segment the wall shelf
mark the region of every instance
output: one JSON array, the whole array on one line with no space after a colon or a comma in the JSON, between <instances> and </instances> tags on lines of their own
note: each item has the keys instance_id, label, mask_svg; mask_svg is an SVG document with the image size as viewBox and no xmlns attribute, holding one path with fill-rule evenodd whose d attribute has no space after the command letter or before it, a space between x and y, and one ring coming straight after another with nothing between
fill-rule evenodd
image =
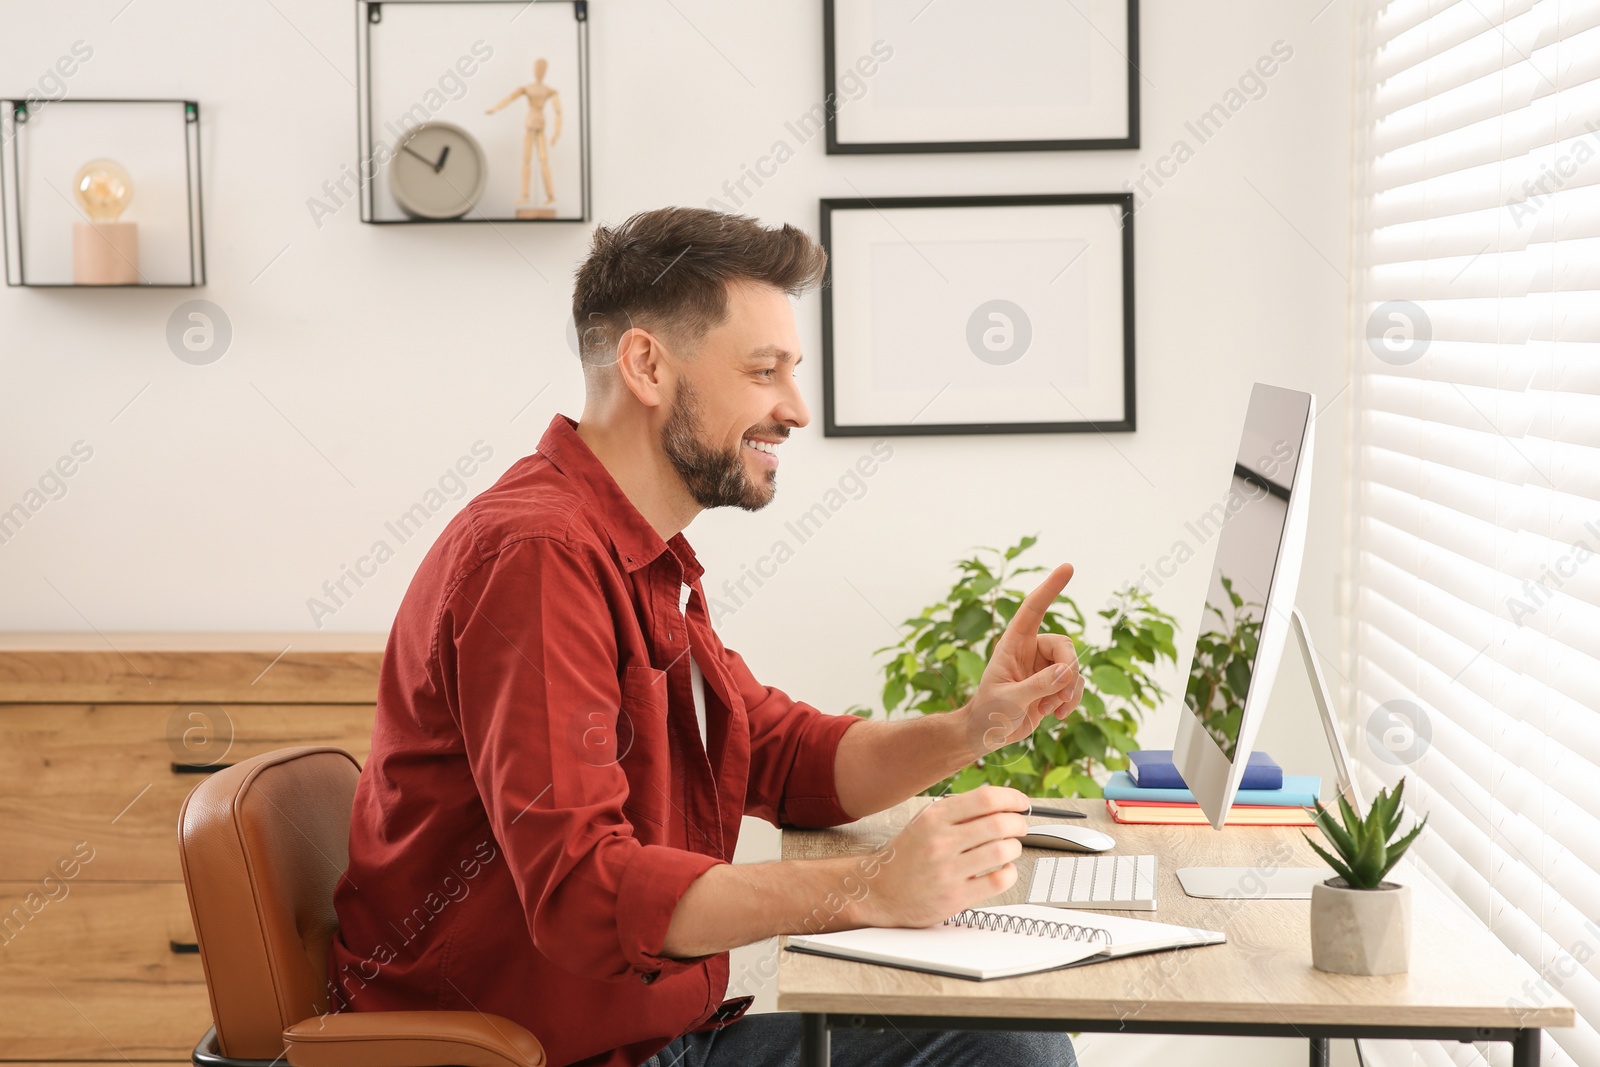
<instances>
[{"instance_id":1,"label":"wall shelf","mask_svg":"<svg viewBox=\"0 0 1600 1067\"><path fill-rule=\"evenodd\" d=\"M587 222L591 217L588 67L588 4L579 0L357 0L358 174L331 193L359 197L361 221L379 225ZM329 214L348 201L329 199Z\"/></svg>"},{"instance_id":2,"label":"wall shelf","mask_svg":"<svg viewBox=\"0 0 1600 1067\"><path fill-rule=\"evenodd\" d=\"M73 98L54 100L0 98L0 222L7 286L42 288L196 288L205 284L200 105L194 100ZM132 193L111 228L93 221L73 185L81 167L99 158L113 160L132 178ZM85 265L99 258L119 269L108 274ZM85 277L125 278L98 282L81 280Z\"/></svg>"}]
</instances>

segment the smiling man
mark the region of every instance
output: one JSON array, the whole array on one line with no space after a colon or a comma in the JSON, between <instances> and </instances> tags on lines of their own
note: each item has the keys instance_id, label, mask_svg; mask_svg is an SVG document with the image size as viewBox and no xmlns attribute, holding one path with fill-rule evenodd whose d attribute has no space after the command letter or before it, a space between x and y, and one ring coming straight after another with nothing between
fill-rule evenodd
<instances>
[{"instance_id":1,"label":"smiling man","mask_svg":"<svg viewBox=\"0 0 1600 1067\"><path fill-rule=\"evenodd\" d=\"M513 1018L539 1037L552 1065L739 1067L798 1063L798 1017L791 1013L744 1015L752 997L725 1000L729 949L780 934L875 925L928 926L1013 885L1028 799L1016 790L985 787L929 807L875 855L732 865L742 815L789 827L833 827L894 805L1034 728L1045 715L1067 716L1083 693L1071 640L1037 630L1072 569L1059 566L1015 614L967 708L888 724L823 713L759 682L710 627L699 564L681 531L705 508L759 509L774 499L782 443L810 420L794 374L802 358L789 299L820 281L825 254L800 231L706 210L673 208L597 229L573 293L587 395L580 422L557 415L537 447L452 519L422 562L401 604L383 659L372 748L355 796L347 873L335 893L339 927L330 952L330 987L340 1010L477 1010ZM833 1062L840 1065L955 1064L1062 1065L1076 1062L1065 1034L901 1032L835 1034Z\"/></svg>"}]
</instances>

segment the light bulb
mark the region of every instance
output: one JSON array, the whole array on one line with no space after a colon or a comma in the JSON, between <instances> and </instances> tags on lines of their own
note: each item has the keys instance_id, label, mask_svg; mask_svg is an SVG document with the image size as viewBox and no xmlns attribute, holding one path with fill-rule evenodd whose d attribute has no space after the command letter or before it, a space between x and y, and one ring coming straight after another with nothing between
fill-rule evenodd
<instances>
[{"instance_id":1,"label":"light bulb","mask_svg":"<svg viewBox=\"0 0 1600 1067\"><path fill-rule=\"evenodd\" d=\"M79 170L75 178L74 187L77 198L93 221L104 222L116 220L126 208L133 195L133 182L127 170L120 164L110 159L103 158L90 161Z\"/></svg>"}]
</instances>

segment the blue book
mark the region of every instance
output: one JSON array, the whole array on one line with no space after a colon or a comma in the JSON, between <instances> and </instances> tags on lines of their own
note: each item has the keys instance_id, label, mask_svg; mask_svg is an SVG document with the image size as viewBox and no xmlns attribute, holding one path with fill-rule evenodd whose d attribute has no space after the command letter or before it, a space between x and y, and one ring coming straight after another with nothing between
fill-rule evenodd
<instances>
[{"instance_id":1,"label":"blue book","mask_svg":"<svg viewBox=\"0 0 1600 1067\"><path fill-rule=\"evenodd\" d=\"M1283 775L1283 788L1276 790L1238 790L1233 803L1241 805L1296 807L1310 807L1320 796L1320 776ZM1135 786L1126 771L1117 771L1110 776L1103 790L1104 798L1128 802L1195 803L1193 795L1188 789L1170 789L1142 788Z\"/></svg>"},{"instance_id":2,"label":"blue book","mask_svg":"<svg viewBox=\"0 0 1600 1067\"><path fill-rule=\"evenodd\" d=\"M1174 764L1172 750L1136 750L1128 753L1131 764L1128 770L1129 778L1141 788L1185 789L1186 785ZM1249 757L1240 787L1249 790L1276 790L1282 788L1284 775L1280 766L1266 752L1254 751Z\"/></svg>"}]
</instances>

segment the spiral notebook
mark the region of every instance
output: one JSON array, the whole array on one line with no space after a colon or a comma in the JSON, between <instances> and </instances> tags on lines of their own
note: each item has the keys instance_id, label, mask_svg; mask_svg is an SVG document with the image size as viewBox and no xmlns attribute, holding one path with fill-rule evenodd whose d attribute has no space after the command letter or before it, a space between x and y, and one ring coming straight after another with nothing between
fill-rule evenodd
<instances>
[{"instance_id":1,"label":"spiral notebook","mask_svg":"<svg viewBox=\"0 0 1600 1067\"><path fill-rule=\"evenodd\" d=\"M975 980L1011 977L1143 953L1226 942L1224 933L1092 912L1023 904L967 909L935 926L923 928L868 928L811 935L791 935L786 944L792 950Z\"/></svg>"}]
</instances>

